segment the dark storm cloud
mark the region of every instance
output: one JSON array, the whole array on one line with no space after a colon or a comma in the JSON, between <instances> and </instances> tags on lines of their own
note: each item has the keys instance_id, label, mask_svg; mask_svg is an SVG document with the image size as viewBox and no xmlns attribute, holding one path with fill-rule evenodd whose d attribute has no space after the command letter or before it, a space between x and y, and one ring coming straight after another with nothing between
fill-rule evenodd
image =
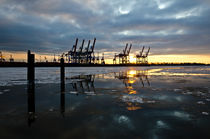
<instances>
[{"instance_id":1,"label":"dark storm cloud","mask_svg":"<svg viewBox=\"0 0 210 139\"><path fill-rule=\"evenodd\" d=\"M38 0L0 0L0 50L26 51L28 49L39 52L47 52L52 53L57 52L61 52L69 50L75 42L75 38L91 40L95 37L97 38L96 51L108 51L112 52L122 50L126 42L133 43L133 51L138 50L140 45L148 45L152 47L152 53L155 54L210 54L210 27L210 2L207 0L172 0L168 1L164 0L131 0L133 1L121 0L64 0L60 1L54 0L48 0L44 1Z\"/></svg>"}]
</instances>

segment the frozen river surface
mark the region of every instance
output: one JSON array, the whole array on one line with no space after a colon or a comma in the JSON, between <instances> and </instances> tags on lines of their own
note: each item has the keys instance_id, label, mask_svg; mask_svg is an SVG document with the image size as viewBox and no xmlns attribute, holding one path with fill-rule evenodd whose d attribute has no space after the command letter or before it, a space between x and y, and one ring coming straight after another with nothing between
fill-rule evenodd
<instances>
[{"instance_id":1,"label":"frozen river surface","mask_svg":"<svg viewBox=\"0 0 210 139\"><path fill-rule=\"evenodd\" d=\"M66 68L66 73L65 84L60 83L60 68L36 68L36 77L35 84L28 86L26 78L26 68L0 68L0 138L66 138L197 138L210 138L210 67L206 66L180 67L160 67L156 66L152 67L95 67L84 68L78 67Z\"/></svg>"}]
</instances>

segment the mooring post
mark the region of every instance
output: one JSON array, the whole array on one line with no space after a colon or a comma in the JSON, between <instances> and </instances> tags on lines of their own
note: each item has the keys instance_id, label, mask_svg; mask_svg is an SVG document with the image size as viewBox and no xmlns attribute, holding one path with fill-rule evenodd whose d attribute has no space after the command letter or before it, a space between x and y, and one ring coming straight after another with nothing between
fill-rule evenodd
<instances>
[{"instance_id":1,"label":"mooring post","mask_svg":"<svg viewBox=\"0 0 210 139\"><path fill-rule=\"evenodd\" d=\"M64 62L64 58L61 58L60 61L60 73L61 79L60 77L61 80L61 84L63 82L64 84L65 80L65 73Z\"/></svg>"},{"instance_id":2,"label":"mooring post","mask_svg":"<svg viewBox=\"0 0 210 139\"><path fill-rule=\"evenodd\" d=\"M60 110L62 115L64 116L65 108L65 69L64 62L64 58L61 58L60 61L60 74L61 78L60 76L61 84L60 88L61 87L60 103Z\"/></svg>"},{"instance_id":3,"label":"mooring post","mask_svg":"<svg viewBox=\"0 0 210 139\"><path fill-rule=\"evenodd\" d=\"M33 54L31 54L30 50L28 50L27 61L28 59L27 68L27 74L28 86L27 87L28 91L27 89L28 97L28 125L30 126L32 122L36 121L35 120L35 86L34 82L35 76L35 67L34 63L35 59L35 55Z\"/></svg>"},{"instance_id":4,"label":"mooring post","mask_svg":"<svg viewBox=\"0 0 210 139\"><path fill-rule=\"evenodd\" d=\"M29 49L28 52L28 56L27 71L27 77L28 81L34 81L35 77L35 68L34 64L35 56L33 53L32 55Z\"/></svg>"}]
</instances>

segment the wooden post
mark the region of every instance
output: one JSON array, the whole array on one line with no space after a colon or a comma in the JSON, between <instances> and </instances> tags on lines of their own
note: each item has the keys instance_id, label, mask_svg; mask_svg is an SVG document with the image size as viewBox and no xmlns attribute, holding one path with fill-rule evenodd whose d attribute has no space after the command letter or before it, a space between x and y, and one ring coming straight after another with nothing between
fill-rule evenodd
<instances>
[{"instance_id":1,"label":"wooden post","mask_svg":"<svg viewBox=\"0 0 210 139\"><path fill-rule=\"evenodd\" d=\"M35 56L33 53L32 55L29 49L28 52L28 57L27 72L27 80L30 81L34 81L35 77L35 69L34 62Z\"/></svg>"},{"instance_id":2,"label":"wooden post","mask_svg":"<svg viewBox=\"0 0 210 139\"><path fill-rule=\"evenodd\" d=\"M27 74L28 86L27 90L28 96L28 125L30 126L33 121L34 123L35 119L35 87L34 83L35 75L35 64L34 66L35 55L33 54L31 54L30 50L28 50L27 61L28 59L27 68Z\"/></svg>"},{"instance_id":3,"label":"wooden post","mask_svg":"<svg viewBox=\"0 0 210 139\"><path fill-rule=\"evenodd\" d=\"M60 110L62 115L64 116L65 108L65 69L64 62L64 58L61 58L60 61L60 74L61 78L60 76L61 82L61 87L60 85L61 89L60 102Z\"/></svg>"},{"instance_id":4,"label":"wooden post","mask_svg":"<svg viewBox=\"0 0 210 139\"><path fill-rule=\"evenodd\" d=\"M61 82L63 82L64 84L65 80L65 73L64 62L64 58L61 58L60 61L60 74L61 78L60 76Z\"/></svg>"}]
</instances>

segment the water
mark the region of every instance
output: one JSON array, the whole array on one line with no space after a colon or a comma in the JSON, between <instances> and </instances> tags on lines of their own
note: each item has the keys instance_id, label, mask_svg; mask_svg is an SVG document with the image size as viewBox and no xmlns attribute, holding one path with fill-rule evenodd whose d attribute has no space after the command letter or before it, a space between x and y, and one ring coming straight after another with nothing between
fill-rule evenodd
<instances>
[{"instance_id":1,"label":"water","mask_svg":"<svg viewBox=\"0 0 210 139\"><path fill-rule=\"evenodd\" d=\"M78 67L66 68L66 74L65 87L60 82L60 68L36 68L36 76L35 85L28 86L26 79L26 68L0 68L0 138L66 138L210 138L209 128L210 130L210 67L206 66L184 67L112 67L106 68L102 67L80 68Z\"/></svg>"}]
</instances>

